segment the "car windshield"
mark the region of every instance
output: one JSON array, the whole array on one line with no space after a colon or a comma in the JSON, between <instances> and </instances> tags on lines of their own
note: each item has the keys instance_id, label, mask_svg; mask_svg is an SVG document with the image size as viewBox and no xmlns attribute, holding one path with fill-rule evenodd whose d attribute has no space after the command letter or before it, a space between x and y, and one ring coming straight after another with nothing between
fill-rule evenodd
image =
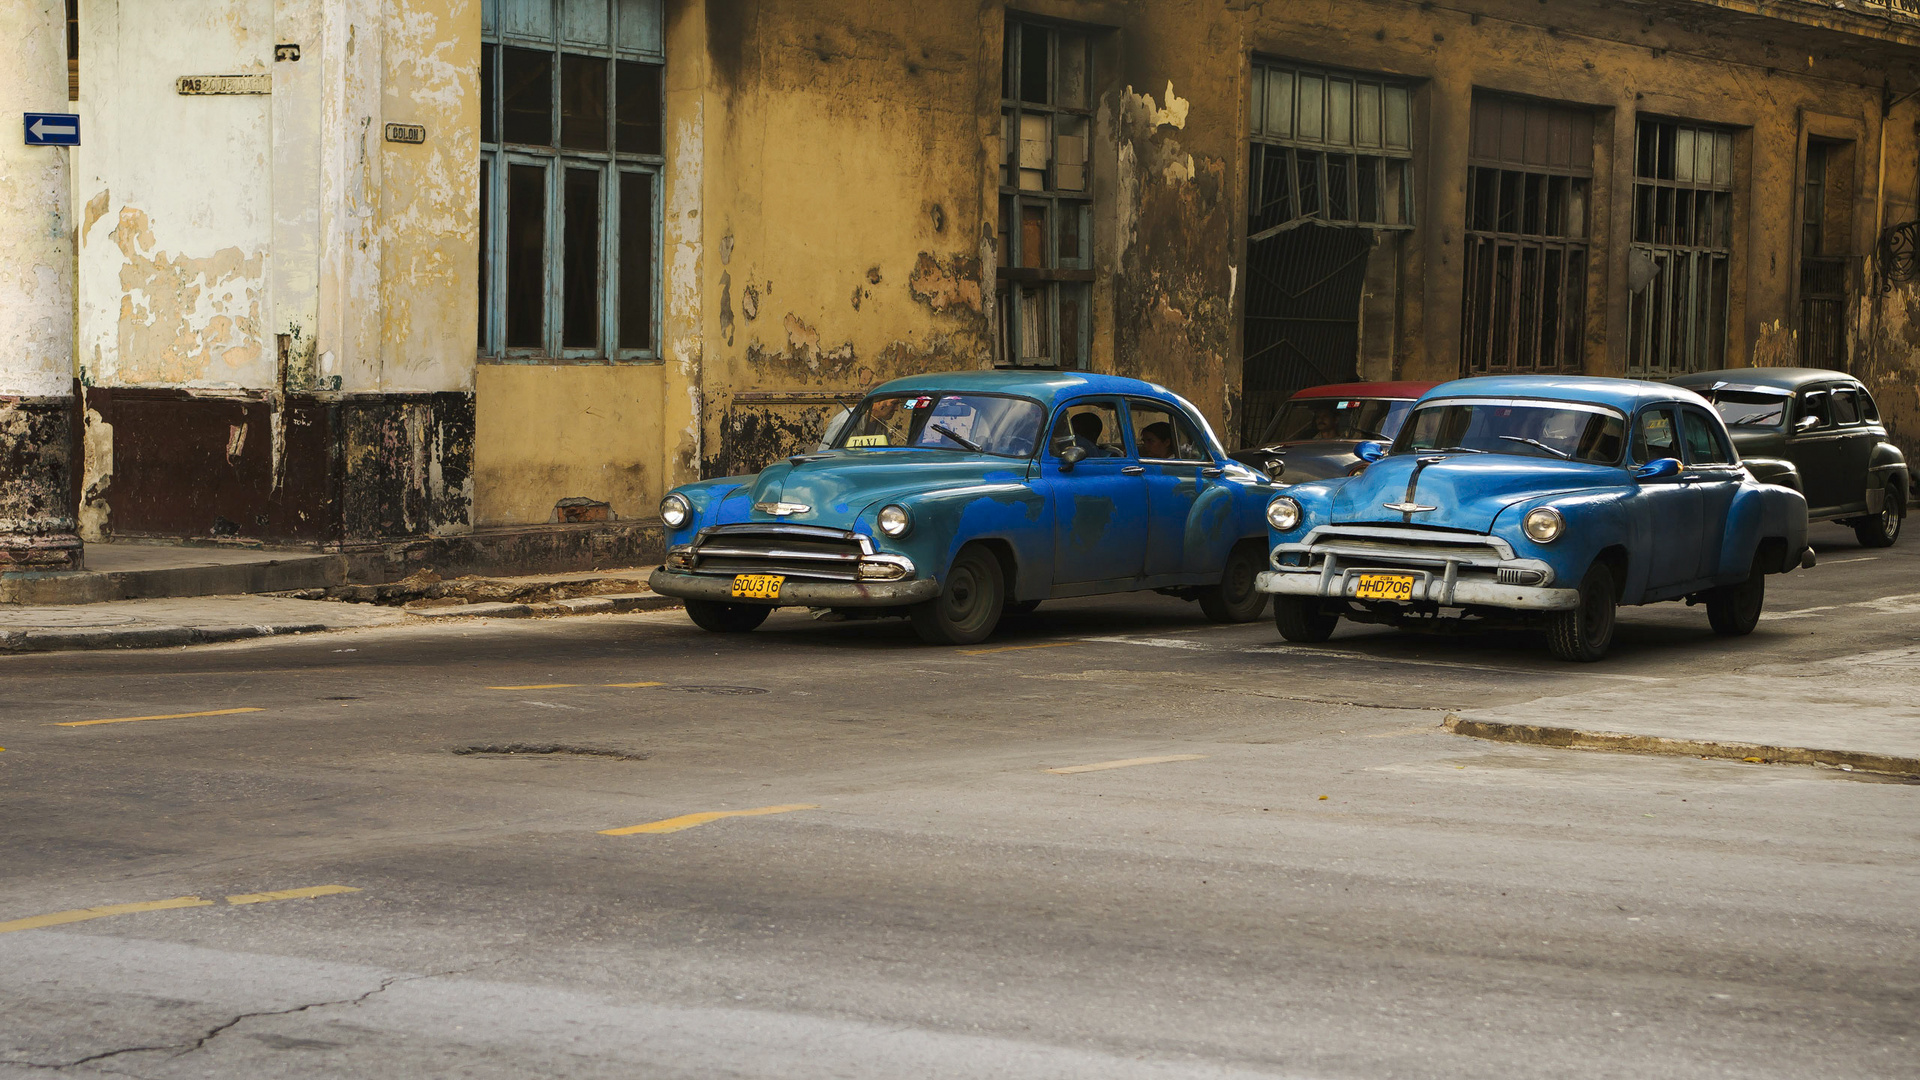
<instances>
[{"instance_id":1,"label":"car windshield","mask_svg":"<svg viewBox=\"0 0 1920 1080\"><path fill-rule=\"evenodd\" d=\"M1729 427L1778 428L1784 423L1789 395L1783 392L1778 393L1721 386L1711 389L1706 394Z\"/></svg>"},{"instance_id":2,"label":"car windshield","mask_svg":"<svg viewBox=\"0 0 1920 1080\"><path fill-rule=\"evenodd\" d=\"M1393 447L1396 453L1442 450L1521 455L1606 464L1619 462L1624 448L1625 420L1620 413L1598 406L1573 403L1501 399L1451 399L1426 403L1416 408Z\"/></svg>"},{"instance_id":3,"label":"car windshield","mask_svg":"<svg viewBox=\"0 0 1920 1080\"><path fill-rule=\"evenodd\" d=\"M1291 442L1321 439L1338 440L1393 440L1412 405L1412 401L1363 398L1323 398L1291 400L1270 425L1262 443Z\"/></svg>"},{"instance_id":4,"label":"car windshield","mask_svg":"<svg viewBox=\"0 0 1920 1080\"><path fill-rule=\"evenodd\" d=\"M834 446L838 448L910 447L984 453L1009 457L1028 458L1035 450L1044 413L1040 404L1030 399L975 393L907 393L869 396L861 402L843 427Z\"/></svg>"}]
</instances>

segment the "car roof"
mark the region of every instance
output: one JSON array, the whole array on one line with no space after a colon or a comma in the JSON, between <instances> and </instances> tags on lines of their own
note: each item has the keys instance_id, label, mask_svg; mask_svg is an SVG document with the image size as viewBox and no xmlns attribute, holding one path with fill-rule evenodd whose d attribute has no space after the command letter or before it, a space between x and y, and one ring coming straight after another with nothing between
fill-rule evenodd
<instances>
[{"instance_id":1,"label":"car roof","mask_svg":"<svg viewBox=\"0 0 1920 1080\"><path fill-rule=\"evenodd\" d=\"M1793 390L1812 384L1836 381L1851 383L1858 382L1854 377L1843 372L1823 369L1788 367L1764 367L1731 369L1692 373L1675 377L1672 381L1676 384L1691 387L1709 387L1720 382Z\"/></svg>"},{"instance_id":2,"label":"car roof","mask_svg":"<svg viewBox=\"0 0 1920 1080\"><path fill-rule=\"evenodd\" d=\"M1515 376L1483 376L1456 380L1440 384L1423 396L1423 400L1463 397L1507 397L1558 400L1609 405L1630 413L1644 404L1678 400L1707 404L1704 398L1687 388L1645 380L1600 377L1519 375Z\"/></svg>"},{"instance_id":3,"label":"car roof","mask_svg":"<svg viewBox=\"0 0 1920 1080\"><path fill-rule=\"evenodd\" d=\"M1437 384L1433 382L1399 381L1344 383L1310 387L1297 391L1290 400L1331 398L1416 399Z\"/></svg>"},{"instance_id":4,"label":"car roof","mask_svg":"<svg viewBox=\"0 0 1920 1080\"><path fill-rule=\"evenodd\" d=\"M1183 400L1162 386L1137 379L1087 372L1052 370L977 369L913 375L889 381L873 388L869 393L915 392L930 393L965 391L1011 394L1035 398L1051 409L1057 401L1089 394L1144 395Z\"/></svg>"}]
</instances>

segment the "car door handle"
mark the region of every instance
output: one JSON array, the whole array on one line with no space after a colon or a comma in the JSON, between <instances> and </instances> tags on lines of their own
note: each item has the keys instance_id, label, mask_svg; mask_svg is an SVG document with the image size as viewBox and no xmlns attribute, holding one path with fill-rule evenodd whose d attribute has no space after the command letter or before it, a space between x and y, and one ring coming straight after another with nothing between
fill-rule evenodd
<instances>
[{"instance_id":1,"label":"car door handle","mask_svg":"<svg viewBox=\"0 0 1920 1080\"><path fill-rule=\"evenodd\" d=\"M1220 467L1205 467L1200 470L1200 476L1211 478L1216 478L1224 475L1224 468Z\"/></svg>"},{"instance_id":2,"label":"car door handle","mask_svg":"<svg viewBox=\"0 0 1920 1080\"><path fill-rule=\"evenodd\" d=\"M1129 466L1124 466L1120 471L1122 475L1127 475L1131 476L1138 475L1143 475L1146 471L1144 466L1138 465L1131 465Z\"/></svg>"}]
</instances>

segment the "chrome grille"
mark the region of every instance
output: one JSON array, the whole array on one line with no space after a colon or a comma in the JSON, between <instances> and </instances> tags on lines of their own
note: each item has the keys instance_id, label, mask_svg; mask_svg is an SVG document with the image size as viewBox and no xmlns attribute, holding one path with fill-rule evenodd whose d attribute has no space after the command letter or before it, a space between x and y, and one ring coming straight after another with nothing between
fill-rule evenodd
<instances>
[{"instance_id":1,"label":"chrome grille","mask_svg":"<svg viewBox=\"0 0 1920 1080\"><path fill-rule=\"evenodd\" d=\"M1310 547L1313 552L1337 555L1343 564L1380 558L1391 563L1443 567L1450 562L1467 567L1492 567L1515 557L1511 547L1501 539L1478 533L1413 526L1322 526L1313 530L1301 546Z\"/></svg>"},{"instance_id":2,"label":"chrome grille","mask_svg":"<svg viewBox=\"0 0 1920 1080\"><path fill-rule=\"evenodd\" d=\"M771 573L794 577L836 581L857 581L860 559L872 551L870 539L847 531L813 526L751 523L715 526L702 530L691 545L692 573L727 576L744 573Z\"/></svg>"}]
</instances>

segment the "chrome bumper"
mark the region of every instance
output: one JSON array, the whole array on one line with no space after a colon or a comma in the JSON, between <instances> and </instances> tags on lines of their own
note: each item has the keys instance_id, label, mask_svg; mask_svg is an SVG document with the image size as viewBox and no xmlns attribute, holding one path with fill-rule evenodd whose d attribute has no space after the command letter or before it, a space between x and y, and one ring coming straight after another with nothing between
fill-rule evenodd
<instances>
[{"instance_id":1,"label":"chrome bumper","mask_svg":"<svg viewBox=\"0 0 1920 1080\"><path fill-rule=\"evenodd\" d=\"M1270 594L1335 599L1352 598L1356 585L1355 576L1361 572L1411 573L1424 580L1416 582L1413 598L1447 606L1481 606L1540 611L1568 610L1578 606L1579 590L1531 586L1507 585L1489 581L1455 579L1450 587L1444 579L1424 572L1399 568L1351 568L1339 572L1327 581L1318 571L1300 572L1264 571L1256 577L1257 589Z\"/></svg>"},{"instance_id":2,"label":"chrome bumper","mask_svg":"<svg viewBox=\"0 0 1920 1080\"><path fill-rule=\"evenodd\" d=\"M775 600L739 598L731 595L732 577L677 573L662 567L654 570L649 579L650 588L657 593L678 598L770 606L838 607L892 607L908 605L934 598L940 594L940 584L931 578L900 581L839 582L789 579L783 582L779 598Z\"/></svg>"}]
</instances>

